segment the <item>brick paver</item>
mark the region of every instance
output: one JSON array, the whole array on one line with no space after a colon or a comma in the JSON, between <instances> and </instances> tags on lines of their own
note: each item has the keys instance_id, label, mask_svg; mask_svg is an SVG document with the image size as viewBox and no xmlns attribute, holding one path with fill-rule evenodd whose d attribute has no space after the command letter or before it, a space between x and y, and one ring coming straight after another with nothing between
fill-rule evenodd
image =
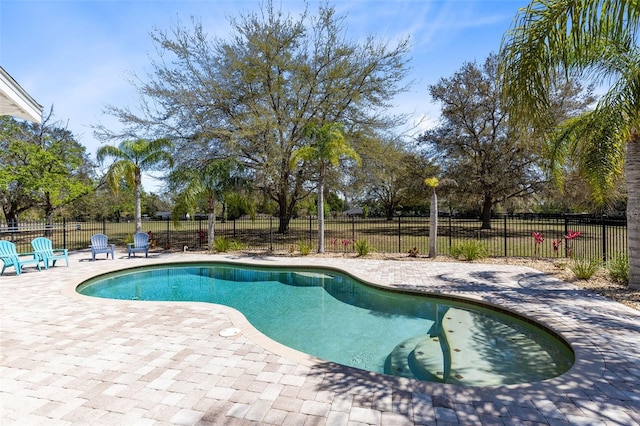
<instances>
[{"instance_id":1,"label":"brick paver","mask_svg":"<svg viewBox=\"0 0 640 426\"><path fill-rule=\"evenodd\" d=\"M127 259L123 252L113 260L90 261L90 252L71 253L71 265L40 271L28 267L20 277L10 270L0 280L0 425L44 424L69 425L102 424L153 425L337 424L450 425L461 424L638 425L640 421L640 312L530 269L516 266L334 258L217 256L192 253L152 253L149 258ZM576 353L577 363L565 375L539 383L483 388L435 384L364 372L306 356L277 344L256 331L244 318L230 308L202 303L115 301L76 295L75 286L93 275L138 265L202 260L338 268L369 282L401 289L444 293L491 302L547 324L570 342ZM230 337L221 337L220 332L233 326L242 332Z\"/></svg>"}]
</instances>

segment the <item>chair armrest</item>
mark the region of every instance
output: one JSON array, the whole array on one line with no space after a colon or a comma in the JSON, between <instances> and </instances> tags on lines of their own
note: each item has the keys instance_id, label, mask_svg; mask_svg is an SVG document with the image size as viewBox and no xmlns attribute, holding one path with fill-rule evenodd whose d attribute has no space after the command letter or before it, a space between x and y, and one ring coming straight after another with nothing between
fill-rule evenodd
<instances>
[{"instance_id":1,"label":"chair armrest","mask_svg":"<svg viewBox=\"0 0 640 426\"><path fill-rule=\"evenodd\" d=\"M29 256L33 258L38 258L39 256L37 253L33 252L26 252L24 253L18 253L17 256L20 257L25 257Z\"/></svg>"}]
</instances>

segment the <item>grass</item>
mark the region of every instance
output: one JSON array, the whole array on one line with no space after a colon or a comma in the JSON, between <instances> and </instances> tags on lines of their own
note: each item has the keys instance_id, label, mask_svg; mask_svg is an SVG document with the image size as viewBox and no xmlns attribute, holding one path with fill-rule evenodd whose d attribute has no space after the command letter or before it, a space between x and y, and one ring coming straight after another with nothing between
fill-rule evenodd
<instances>
[{"instance_id":1,"label":"grass","mask_svg":"<svg viewBox=\"0 0 640 426\"><path fill-rule=\"evenodd\" d=\"M580 258L574 259L570 266L571 270L578 279L583 280L588 280L600 269L601 265L601 261L598 259L591 259Z\"/></svg>"},{"instance_id":2,"label":"grass","mask_svg":"<svg viewBox=\"0 0 640 426\"><path fill-rule=\"evenodd\" d=\"M298 240L298 250L302 256L305 256L310 254L311 248L311 244L308 242L304 240L300 240L299 242Z\"/></svg>"},{"instance_id":3,"label":"grass","mask_svg":"<svg viewBox=\"0 0 640 426\"><path fill-rule=\"evenodd\" d=\"M629 281L629 259L627 255L619 253L615 256L608 262L607 267L610 276L613 281L621 283L626 285Z\"/></svg>"},{"instance_id":4,"label":"grass","mask_svg":"<svg viewBox=\"0 0 640 426\"><path fill-rule=\"evenodd\" d=\"M219 252L224 252L241 250L244 246L242 244L235 240L224 237L219 237L214 240L213 248Z\"/></svg>"},{"instance_id":5,"label":"grass","mask_svg":"<svg viewBox=\"0 0 640 426\"><path fill-rule=\"evenodd\" d=\"M475 240L470 240L458 244L454 246L450 249L450 255L455 258L460 260L464 260L471 261L481 259L487 257L487 251L486 247L482 242Z\"/></svg>"},{"instance_id":6,"label":"grass","mask_svg":"<svg viewBox=\"0 0 640 426\"><path fill-rule=\"evenodd\" d=\"M372 246L370 245L366 239L361 239L355 242L354 243L354 247L359 257L360 256L365 256L374 250Z\"/></svg>"}]
</instances>

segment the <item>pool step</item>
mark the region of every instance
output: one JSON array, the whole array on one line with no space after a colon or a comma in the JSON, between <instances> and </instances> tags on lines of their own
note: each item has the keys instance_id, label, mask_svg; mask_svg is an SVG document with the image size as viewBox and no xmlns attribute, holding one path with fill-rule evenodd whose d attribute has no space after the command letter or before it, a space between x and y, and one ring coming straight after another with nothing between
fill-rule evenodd
<instances>
[{"instance_id":1,"label":"pool step","mask_svg":"<svg viewBox=\"0 0 640 426\"><path fill-rule=\"evenodd\" d=\"M402 377L415 378L415 376L409 365L409 358L410 354L414 349L418 343L425 339L426 335L419 335L406 340L397 345L388 356L385 363L385 373L388 374Z\"/></svg>"},{"instance_id":2,"label":"pool step","mask_svg":"<svg viewBox=\"0 0 640 426\"><path fill-rule=\"evenodd\" d=\"M402 377L413 378L435 382L444 382L445 369L443 352L438 337L433 337L426 335L419 335L406 340L396 346L387 358L385 365L385 373Z\"/></svg>"},{"instance_id":3,"label":"pool step","mask_svg":"<svg viewBox=\"0 0 640 426\"><path fill-rule=\"evenodd\" d=\"M425 380L444 383L449 377L450 366L444 353L443 348L443 343L438 336L428 336L418 343L409 355L408 363L415 376L421 380Z\"/></svg>"}]
</instances>

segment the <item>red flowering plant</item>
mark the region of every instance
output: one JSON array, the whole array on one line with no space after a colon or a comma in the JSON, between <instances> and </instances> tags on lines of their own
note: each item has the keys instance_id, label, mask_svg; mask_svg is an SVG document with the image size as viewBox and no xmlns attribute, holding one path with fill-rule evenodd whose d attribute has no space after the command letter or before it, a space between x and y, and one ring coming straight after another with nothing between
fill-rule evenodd
<instances>
[{"instance_id":1,"label":"red flowering plant","mask_svg":"<svg viewBox=\"0 0 640 426\"><path fill-rule=\"evenodd\" d=\"M341 242L343 246L343 249L346 249L350 244L351 246L352 241L349 239L343 239Z\"/></svg>"},{"instance_id":2,"label":"red flowering plant","mask_svg":"<svg viewBox=\"0 0 640 426\"><path fill-rule=\"evenodd\" d=\"M337 245L337 241L338 241L337 237L333 237L331 240L331 243L333 250L336 250Z\"/></svg>"},{"instance_id":3,"label":"red flowering plant","mask_svg":"<svg viewBox=\"0 0 640 426\"><path fill-rule=\"evenodd\" d=\"M568 235L564 235L564 237L567 242L567 257L572 257L572 250L571 241L577 238L581 235L581 231L573 231L569 230Z\"/></svg>"},{"instance_id":4,"label":"red flowering plant","mask_svg":"<svg viewBox=\"0 0 640 426\"><path fill-rule=\"evenodd\" d=\"M156 240L155 236L152 231L148 231L147 233L149 237L150 247L154 248L156 245Z\"/></svg>"},{"instance_id":5,"label":"red flowering plant","mask_svg":"<svg viewBox=\"0 0 640 426\"><path fill-rule=\"evenodd\" d=\"M540 233L534 231L533 230L532 235L534 238L535 242L534 253L536 257L540 257L540 247L542 243L544 240L544 236Z\"/></svg>"},{"instance_id":6,"label":"red flowering plant","mask_svg":"<svg viewBox=\"0 0 640 426\"><path fill-rule=\"evenodd\" d=\"M552 241L554 253L557 255L561 246L562 246L562 239L557 239L559 240L554 240Z\"/></svg>"}]
</instances>

